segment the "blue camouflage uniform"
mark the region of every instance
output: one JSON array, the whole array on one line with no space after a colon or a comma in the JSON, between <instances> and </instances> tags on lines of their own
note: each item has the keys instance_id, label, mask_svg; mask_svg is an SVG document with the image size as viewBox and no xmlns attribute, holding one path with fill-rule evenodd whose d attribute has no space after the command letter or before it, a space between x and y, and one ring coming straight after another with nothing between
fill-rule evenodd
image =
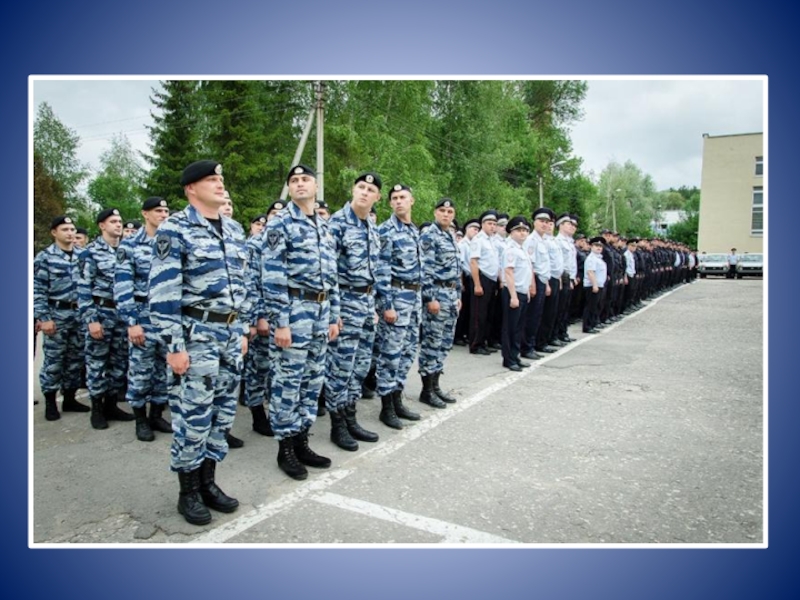
<instances>
[{"instance_id":1,"label":"blue camouflage uniform","mask_svg":"<svg viewBox=\"0 0 800 600\"><path fill-rule=\"evenodd\" d=\"M378 274L376 282L376 307L380 318L377 334L378 360L377 364L378 394L383 397L404 389L408 373L413 363L418 349L421 299L421 265L419 253L419 231L413 223L405 224L393 215L378 228L381 241ZM393 308L397 314L397 320L392 324L387 323L383 317L384 312Z\"/></svg>"},{"instance_id":2,"label":"blue camouflage uniform","mask_svg":"<svg viewBox=\"0 0 800 600\"><path fill-rule=\"evenodd\" d=\"M419 357L419 371L422 376L443 372L445 358L453 345L456 323L458 316L458 301L462 296L460 252L453 236L435 223L421 233L420 240L422 275L422 316L421 339ZM440 305L439 314L433 315L426 309L427 303L437 299Z\"/></svg>"},{"instance_id":3,"label":"blue camouflage uniform","mask_svg":"<svg viewBox=\"0 0 800 600\"><path fill-rule=\"evenodd\" d=\"M60 389L78 389L81 384L81 373L84 362L84 329L81 324L78 312L78 288L80 255L85 251L76 247L71 253L65 252L54 243L38 253L34 260L33 301L34 319L41 322L54 321L56 326L56 334L43 336L43 347L44 357L39 375L40 385L43 393L56 392Z\"/></svg>"},{"instance_id":4,"label":"blue camouflage uniform","mask_svg":"<svg viewBox=\"0 0 800 600\"><path fill-rule=\"evenodd\" d=\"M245 405L250 408L262 405L268 398L269 383L271 375L270 368L269 336L255 335L250 340L245 358L243 380ZM256 327L257 321L261 318L267 319L262 292L262 249L264 242L264 230L258 234L250 237L246 244L248 255L246 278L250 306L249 323L250 327Z\"/></svg>"},{"instance_id":5,"label":"blue camouflage uniform","mask_svg":"<svg viewBox=\"0 0 800 600\"><path fill-rule=\"evenodd\" d=\"M148 300L149 290L149 276L155 241L155 237L149 238L145 227L141 228L131 236L122 240L116 252L117 262L115 272L114 295L119 317L127 327L141 326L144 331L145 339L144 347L129 343L128 366L128 387L125 398L133 408L142 408L148 400L155 405L167 405L166 374L166 349L161 338L151 322Z\"/></svg>"},{"instance_id":6,"label":"blue camouflage uniform","mask_svg":"<svg viewBox=\"0 0 800 600\"><path fill-rule=\"evenodd\" d=\"M78 289L78 299L80 315L85 327L86 383L91 397L98 398L105 395L112 396L121 400L127 384L128 350L127 325L119 316L114 299L114 289L116 262L116 248L110 246L101 235L88 245L80 258L80 277ZM88 333L88 323L99 322L103 328L103 340L96 340Z\"/></svg>"},{"instance_id":7,"label":"blue camouflage uniform","mask_svg":"<svg viewBox=\"0 0 800 600\"><path fill-rule=\"evenodd\" d=\"M380 240L376 226L368 219L360 220L348 202L330 218L329 224L336 248L340 299L340 314L343 324L340 334L328 347L327 369L325 385L326 407L333 412L340 412L344 407L353 405L361 396L363 382L370 368L375 337L375 302L374 285L377 271Z\"/></svg>"},{"instance_id":8,"label":"blue camouflage uniform","mask_svg":"<svg viewBox=\"0 0 800 600\"><path fill-rule=\"evenodd\" d=\"M319 394L324 380L325 358L328 342L329 326L337 323L339 318L339 298L335 246L328 224L324 219L307 217L293 201L266 224L262 240L262 286L265 311L271 326L270 346L273 359L269 409L271 425L276 439L283 440L305 432L313 425L317 415ZM274 343L275 328L291 327L292 344L287 348L280 348Z\"/></svg>"},{"instance_id":9,"label":"blue camouflage uniform","mask_svg":"<svg viewBox=\"0 0 800 600\"><path fill-rule=\"evenodd\" d=\"M158 230L150 275L150 314L152 323L159 331L168 353L187 351L190 361L189 371L178 377L168 369L168 393L174 435L171 450L171 471L190 472L200 468L206 458L220 463L228 453L227 435L233 423L242 368L242 339L246 327L238 312L247 312L245 276L247 256L244 237L231 219L221 216L222 234L191 205L162 222Z\"/></svg>"}]
</instances>

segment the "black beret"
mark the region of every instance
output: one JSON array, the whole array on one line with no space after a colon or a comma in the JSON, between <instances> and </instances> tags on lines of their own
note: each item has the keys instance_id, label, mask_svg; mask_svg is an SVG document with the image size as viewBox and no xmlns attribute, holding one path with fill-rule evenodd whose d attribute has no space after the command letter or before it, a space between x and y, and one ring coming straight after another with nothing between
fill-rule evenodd
<instances>
[{"instance_id":1,"label":"black beret","mask_svg":"<svg viewBox=\"0 0 800 600\"><path fill-rule=\"evenodd\" d=\"M97 215L96 221L97 225L112 216L119 216L120 214L117 208L108 208L103 210Z\"/></svg>"},{"instance_id":2,"label":"black beret","mask_svg":"<svg viewBox=\"0 0 800 600\"><path fill-rule=\"evenodd\" d=\"M315 171L309 167L303 164L298 164L290 169L286 179L287 183L293 175L299 175L303 174L308 175L316 179L317 176Z\"/></svg>"},{"instance_id":3,"label":"black beret","mask_svg":"<svg viewBox=\"0 0 800 600\"><path fill-rule=\"evenodd\" d=\"M74 224L73 220L69 216L61 215L54 218L51 222L50 230L55 229L59 226L63 224Z\"/></svg>"},{"instance_id":4,"label":"black beret","mask_svg":"<svg viewBox=\"0 0 800 600\"><path fill-rule=\"evenodd\" d=\"M250 224L258 222L265 223L266 221L266 215L264 214L259 214L257 215L251 219Z\"/></svg>"},{"instance_id":5,"label":"black beret","mask_svg":"<svg viewBox=\"0 0 800 600\"><path fill-rule=\"evenodd\" d=\"M589 242L592 245L596 244L600 244L605 245L605 242L606 243L604 238L600 236L597 236L590 239Z\"/></svg>"},{"instance_id":6,"label":"black beret","mask_svg":"<svg viewBox=\"0 0 800 600\"><path fill-rule=\"evenodd\" d=\"M373 172L365 172L358 176L355 180L354 185L362 181L376 186L380 190L382 186L382 182L380 176Z\"/></svg>"},{"instance_id":7,"label":"black beret","mask_svg":"<svg viewBox=\"0 0 800 600\"><path fill-rule=\"evenodd\" d=\"M182 173L180 182L181 186L185 186L191 184L209 176L218 175L222 175L222 166L219 162L211 160L200 160L192 163L185 168Z\"/></svg>"},{"instance_id":8,"label":"black beret","mask_svg":"<svg viewBox=\"0 0 800 600\"><path fill-rule=\"evenodd\" d=\"M271 211L276 210L280 210L284 209L287 205L287 203L283 200L279 199L272 203L268 208L265 214L269 214Z\"/></svg>"},{"instance_id":9,"label":"black beret","mask_svg":"<svg viewBox=\"0 0 800 600\"><path fill-rule=\"evenodd\" d=\"M454 203L451 198L444 197L439 200L435 206L435 209L443 208L451 208L455 209Z\"/></svg>"},{"instance_id":10,"label":"black beret","mask_svg":"<svg viewBox=\"0 0 800 600\"><path fill-rule=\"evenodd\" d=\"M168 207L167 201L162 198L157 196L153 196L148 198L144 201L142 206L142 210L150 210L161 207Z\"/></svg>"},{"instance_id":11,"label":"black beret","mask_svg":"<svg viewBox=\"0 0 800 600\"><path fill-rule=\"evenodd\" d=\"M321 209L330 210L328 204L323 200L319 200L315 202L315 209Z\"/></svg>"},{"instance_id":12,"label":"black beret","mask_svg":"<svg viewBox=\"0 0 800 600\"><path fill-rule=\"evenodd\" d=\"M565 222L572 222L571 215L568 213L563 213L557 217L555 225L559 226Z\"/></svg>"},{"instance_id":13,"label":"black beret","mask_svg":"<svg viewBox=\"0 0 800 600\"><path fill-rule=\"evenodd\" d=\"M80 234L87 235L88 237L88 233L87 229L81 227L77 227L79 228L76 228L76 234Z\"/></svg>"},{"instance_id":14,"label":"black beret","mask_svg":"<svg viewBox=\"0 0 800 600\"><path fill-rule=\"evenodd\" d=\"M541 207L533 211L532 216L533 220L542 219L548 219L554 222L555 218L555 213L549 208L545 207Z\"/></svg>"},{"instance_id":15,"label":"black beret","mask_svg":"<svg viewBox=\"0 0 800 600\"><path fill-rule=\"evenodd\" d=\"M411 192L411 188L408 186L404 184L399 183L394 185L390 191L389 196L390 199L393 192L397 192L405 190L406 191Z\"/></svg>"},{"instance_id":16,"label":"black beret","mask_svg":"<svg viewBox=\"0 0 800 600\"><path fill-rule=\"evenodd\" d=\"M124 228L129 229L138 229L141 227L141 223L137 221L133 220L134 221L128 221L124 223Z\"/></svg>"},{"instance_id":17,"label":"black beret","mask_svg":"<svg viewBox=\"0 0 800 600\"><path fill-rule=\"evenodd\" d=\"M525 217L520 215L512 218L508 221L506 228L509 233L519 228L523 228L529 231L531 230L530 224Z\"/></svg>"},{"instance_id":18,"label":"black beret","mask_svg":"<svg viewBox=\"0 0 800 600\"><path fill-rule=\"evenodd\" d=\"M494 209L490 209L485 211L480 215L479 219L482 224L485 221L490 220L497 221L497 213Z\"/></svg>"}]
</instances>

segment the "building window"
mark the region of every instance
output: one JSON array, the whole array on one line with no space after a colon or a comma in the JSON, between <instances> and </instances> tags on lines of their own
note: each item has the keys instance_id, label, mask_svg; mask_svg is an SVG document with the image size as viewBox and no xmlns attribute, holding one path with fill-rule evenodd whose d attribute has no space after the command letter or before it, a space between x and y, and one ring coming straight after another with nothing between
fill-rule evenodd
<instances>
[{"instance_id":1,"label":"building window","mask_svg":"<svg viewBox=\"0 0 800 600\"><path fill-rule=\"evenodd\" d=\"M758 176L763 176L763 156L757 156L756 158L755 169L755 175Z\"/></svg>"},{"instance_id":2,"label":"building window","mask_svg":"<svg viewBox=\"0 0 800 600\"><path fill-rule=\"evenodd\" d=\"M759 186L753 188L753 196L751 222L751 235L763 235L763 187Z\"/></svg>"}]
</instances>

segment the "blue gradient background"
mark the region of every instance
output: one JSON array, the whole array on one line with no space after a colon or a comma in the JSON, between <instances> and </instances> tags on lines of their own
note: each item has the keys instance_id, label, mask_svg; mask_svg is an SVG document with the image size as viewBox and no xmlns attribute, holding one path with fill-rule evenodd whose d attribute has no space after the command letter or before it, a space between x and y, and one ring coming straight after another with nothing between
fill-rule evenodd
<instances>
[{"instance_id":1,"label":"blue gradient background","mask_svg":"<svg viewBox=\"0 0 800 600\"><path fill-rule=\"evenodd\" d=\"M798 393L791 381L797 322L789 288L797 275L788 262L796 252L797 194L789 192L785 173L797 139L796 50L791 16L765 13L767 4L727 2L708 7L683 0L651 6L634 1L542 3L494 1L485 9L464 9L459 2L409 2L285 3L279 7L198 1L183 9L149 1L114 5L92 1L48 10L28 3L18 6L2 40L9 87L3 97L2 163L7 167L5 273L1 326L7 345L2 364L4 379L2 510L4 559L0 562L7 586L23 590L26 597L136 598L141 597L249 597L402 598L414 597L479 598L585 597L596 598L715 598L790 597L797 593L793 544L797 538L798 482ZM32 74L243 74L353 75L360 74L478 75L571 74L769 74L769 198L768 211L770 275L769 414L769 550L720 549L584 550L235 550L166 549L74 550L31 550L27 548L27 416L28 307L30 232L18 225L27 221L27 77Z\"/></svg>"}]
</instances>

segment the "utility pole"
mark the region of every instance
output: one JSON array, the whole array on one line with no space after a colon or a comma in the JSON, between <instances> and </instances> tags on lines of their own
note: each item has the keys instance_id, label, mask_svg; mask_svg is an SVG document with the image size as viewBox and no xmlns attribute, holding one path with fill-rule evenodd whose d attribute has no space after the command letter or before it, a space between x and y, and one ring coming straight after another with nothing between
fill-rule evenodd
<instances>
[{"instance_id":1,"label":"utility pole","mask_svg":"<svg viewBox=\"0 0 800 600\"><path fill-rule=\"evenodd\" d=\"M313 123L316 110L316 105L310 112L299 143L292 162L292 166L298 163L303 152L305 145L310 134L311 128ZM288 194L288 185L284 184L280 197L281 200L285 200Z\"/></svg>"},{"instance_id":2,"label":"utility pole","mask_svg":"<svg viewBox=\"0 0 800 600\"><path fill-rule=\"evenodd\" d=\"M324 200L324 117L325 89L326 85L324 81L319 81L317 85L317 104L316 108L317 116L317 123L316 127L317 139L317 163L316 167L318 192L317 196L319 200Z\"/></svg>"}]
</instances>

